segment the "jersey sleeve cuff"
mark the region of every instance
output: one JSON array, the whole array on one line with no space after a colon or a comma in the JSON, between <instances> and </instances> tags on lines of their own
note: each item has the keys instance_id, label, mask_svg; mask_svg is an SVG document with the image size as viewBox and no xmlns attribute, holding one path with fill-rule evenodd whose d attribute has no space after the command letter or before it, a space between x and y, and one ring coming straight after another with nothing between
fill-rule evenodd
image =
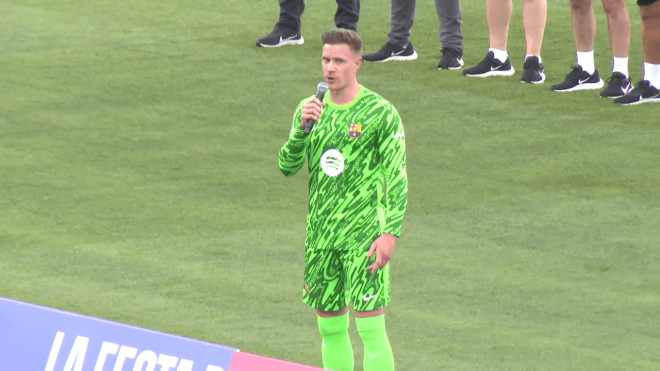
<instances>
[{"instance_id":1,"label":"jersey sleeve cuff","mask_svg":"<svg viewBox=\"0 0 660 371\"><path fill-rule=\"evenodd\" d=\"M399 228L393 229L392 228L383 230L383 233L386 233L394 235L398 238L399 236L400 238L400 226Z\"/></svg>"}]
</instances>

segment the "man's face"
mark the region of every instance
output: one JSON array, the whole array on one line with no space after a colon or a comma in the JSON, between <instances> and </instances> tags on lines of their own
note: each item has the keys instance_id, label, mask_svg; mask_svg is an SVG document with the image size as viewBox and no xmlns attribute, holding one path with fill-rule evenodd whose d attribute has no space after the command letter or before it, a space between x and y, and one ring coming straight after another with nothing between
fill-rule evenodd
<instances>
[{"instance_id":1,"label":"man's face","mask_svg":"<svg viewBox=\"0 0 660 371\"><path fill-rule=\"evenodd\" d=\"M329 89L334 90L340 90L347 87L355 78L358 70L362 62L362 57L357 53L354 54L350 49L349 45L345 44L339 44L335 45L325 44L323 47L322 58L322 62L324 77Z\"/></svg>"}]
</instances>

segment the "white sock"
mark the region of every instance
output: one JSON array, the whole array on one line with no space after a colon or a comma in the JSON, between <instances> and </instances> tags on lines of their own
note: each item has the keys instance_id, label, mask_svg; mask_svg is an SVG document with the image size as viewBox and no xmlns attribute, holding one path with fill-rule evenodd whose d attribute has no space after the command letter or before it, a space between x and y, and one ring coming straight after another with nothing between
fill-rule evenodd
<instances>
[{"instance_id":1,"label":"white sock","mask_svg":"<svg viewBox=\"0 0 660 371\"><path fill-rule=\"evenodd\" d=\"M526 55L525 58L525 62L529 57L533 57L533 55ZM539 63L543 62L542 61L542 58L539 56L537 56Z\"/></svg>"},{"instance_id":2,"label":"white sock","mask_svg":"<svg viewBox=\"0 0 660 371\"><path fill-rule=\"evenodd\" d=\"M500 62L504 62L508 58L508 54L506 50L502 50L491 48L489 48L489 51L492 51L494 55L494 58L499 60Z\"/></svg>"},{"instance_id":3,"label":"white sock","mask_svg":"<svg viewBox=\"0 0 660 371\"><path fill-rule=\"evenodd\" d=\"M660 89L660 64L653 64L644 62L644 80L649 81L651 86L657 89Z\"/></svg>"},{"instance_id":4,"label":"white sock","mask_svg":"<svg viewBox=\"0 0 660 371\"><path fill-rule=\"evenodd\" d=\"M586 52L577 52L577 64L581 66L584 71L592 75L595 71L594 56L594 50Z\"/></svg>"},{"instance_id":5,"label":"white sock","mask_svg":"<svg viewBox=\"0 0 660 371\"><path fill-rule=\"evenodd\" d=\"M617 72L621 73L627 77L628 78L629 77L628 66L628 57L613 57L613 64L612 73Z\"/></svg>"}]
</instances>

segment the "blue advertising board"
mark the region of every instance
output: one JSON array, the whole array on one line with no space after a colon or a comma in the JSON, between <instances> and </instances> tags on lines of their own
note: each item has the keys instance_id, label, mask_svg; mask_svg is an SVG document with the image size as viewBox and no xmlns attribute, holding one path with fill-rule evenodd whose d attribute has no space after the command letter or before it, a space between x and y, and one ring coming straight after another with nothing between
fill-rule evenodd
<instances>
[{"instance_id":1,"label":"blue advertising board","mask_svg":"<svg viewBox=\"0 0 660 371\"><path fill-rule=\"evenodd\" d=\"M0 370L5 371L227 371L231 358L237 349L229 347L136 327L0 297Z\"/></svg>"}]
</instances>

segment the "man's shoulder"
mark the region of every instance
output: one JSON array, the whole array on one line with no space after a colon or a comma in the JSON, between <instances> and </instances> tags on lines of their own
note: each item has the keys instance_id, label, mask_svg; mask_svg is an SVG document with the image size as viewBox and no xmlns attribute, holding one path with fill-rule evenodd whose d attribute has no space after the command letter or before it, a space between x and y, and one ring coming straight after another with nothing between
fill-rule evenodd
<instances>
[{"instance_id":1,"label":"man's shoulder","mask_svg":"<svg viewBox=\"0 0 660 371\"><path fill-rule=\"evenodd\" d=\"M362 96L363 101L365 104L372 105L374 108L377 107L387 110L395 110L394 105L390 101L374 91L364 86L362 86L364 90Z\"/></svg>"},{"instance_id":2,"label":"man's shoulder","mask_svg":"<svg viewBox=\"0 0 660 371\"><path fill-rule=\"evenodd\" d=\"M370 89L364 86L362 86L364 90L363 89L363 93L362 98L366 101L372 102L376 104L391 105L391 102L385 98L381 95Z\"/></svg>"}]
</instances>

